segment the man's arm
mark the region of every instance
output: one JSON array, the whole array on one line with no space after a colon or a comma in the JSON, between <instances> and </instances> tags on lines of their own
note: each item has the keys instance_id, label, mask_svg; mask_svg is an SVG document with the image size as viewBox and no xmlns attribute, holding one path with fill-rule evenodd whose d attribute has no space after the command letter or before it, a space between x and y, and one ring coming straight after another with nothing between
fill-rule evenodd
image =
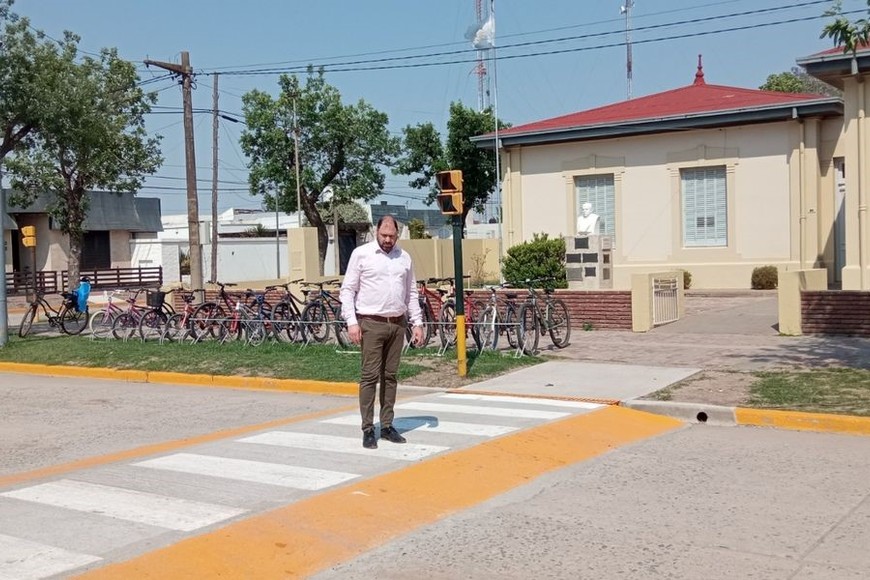
<instances>
[{"instance_id":1,"label":"man's arm","mask_svg":"<svg viewBox=\"0 0 870 580\"><path fill-rule=\"evenodd\" d=\"M353 326L358 324L355 308L355 301L360 285L360 263L359 252L353 251L349 260L344 279L340 290L341 312L342 316L349 326Z\"/></svg>"},{"instance_id":2,"label":"man's arm","mask_svg":"<svg viewBox=\"0 0 870 580\"><path fill-rule=\"evenodd\" d=\"M410 263L408 275L406 282L407 287L406 295L409 301L407 305L410 322L415 326L422 326L422 313L419 302L419 296L413 267L413 263Z\"/></svg>"}]
</instances>

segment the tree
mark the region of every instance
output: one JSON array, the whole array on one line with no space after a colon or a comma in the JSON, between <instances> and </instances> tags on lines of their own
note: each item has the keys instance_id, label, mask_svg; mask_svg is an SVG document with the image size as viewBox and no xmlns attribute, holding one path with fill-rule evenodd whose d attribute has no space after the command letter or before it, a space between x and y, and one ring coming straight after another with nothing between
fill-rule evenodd
<instances>
[{"instance_id":1,"label":"tree","mask_svg":"<svg viewBox=\"0 0 870 580\"><path fill-rule=\"evenodd\" d=\"M409 229L409 233L410 239L423 239L427 237L425 230L425 224L422 219L415 218L410 220L409 220L407 225Z\"/></svg>"},{"instance_id":2,"label":"tree","mask_svg":"<svg viewBox=\"0 0 870 580\"><path fill-rule=\"evenodd\" d=\"M809 75L802 67L793 67L791 71L774 74L769 75L765 83L759 87L762 90L774 91L792 93L807 93L820 94L830 96L841 96L841 91L826 83Z\"/></svg>"},{"instance_id":3,"label":"tree","mask_svg":"<svg viewBox=\"0 0 870 580\"><path fill-rule=\"evenodd\" d=\"M325 188L331 186L339 204L352 200L370 201L383 190L385 177L381 167L391 165L399 152L400 140L389 133L387 115L378 111L361 99L356 105L342 105L340 92L325 81L323 72L309 68L305 85L301 86L296 76L282 75L279 80L280 93L276 98L256 89L243 96L243 109L247 127L240 140L242 149L250 160L249 180L252 193L263 195L267 206L278 207L288 212L297 211L294 138L294 103L298 118L300 193L301 208L309 224L317 228L319 255L322 270L327 251L328 235L324 215L330 211L317 204Z\"/></svg>"},{"instance_id":4,"label":"tree","mask_svg":"<svg viewBox=\"0 0 870 580\"><path fill-rule=\"evenodd\" d=\"M842 0L836 0L831 8L825 12L825 16L833 16L835 20L824 27L820 38L830 37L836 46L842 46L844 54L850 53L855 57L858 47L869 44L870 38L870 21L866 18L858 19L853 22L848 20L842 12ZM870 0L866 0L869 9L870 7Z\"/></svg>"},{"instance_id":5,"label":"tree","mask_svg":"<svg viewBox=\"0 0 870 580\"><path fill-rule=\"evenodd\" d=\"M162 161L159 149L159 137L148 137L144 125L144 116L156 98L154 94L146 94L139 86L134 64L119 58L115 49L103 49L97 58L87 56L77 61L78 38L69 32L60 44L63 58L56 70L49 71L59 83L58 99L48 104L40 114L38 129L25 139L29 151L15 153L9 161L15 203L26 206L41 194L52 196L47 209L69 239L69 281L71 289L78 285L83 235L83 225L88 209L88 190L100 189L117 192L134 192L141 187L144 176L157 170Z\"/></svg>"},{"instance_id":6,"label":"tree","mask_svg":"<svg viewBox=\"0 0 870 580\"><path fill-rule=\"evenodd\" d=\"M403 129L404 155L393 170L395 174L417 176L408 183L412 187L418 189L430 189L426 203L432 205L438 192L433 181L436 172L450 169L459 169L463 171L464 206L462 221L472 209L482 211L491 194L495 191L496 172L495 157L491 151L478 148L470 139L475 136L492 132L495 128L492 111L488 109L479 112L455 102L450 105L450 118L447 125L448 133L446 144L442 145L441 136L431 123L421 124L414 127L408 126ZM499 120L500 129L510 126Z\"/></svg>"},{"instance_id":7,"label":"tree","mask_svg":"<svg viewBox=\"0 0 870 580\"><path fill-rule=\"evenodd\" d=\"M42 119L48 115L51 108L56 101L60 83L59 71L67 57L58 44L48 40L40 33L33 32L28 19L19 17L11 11L12 0L0 0L0 138L0 162L13 150L25 146L24 139L40 126Z\"/></svg>"}]
</instances>

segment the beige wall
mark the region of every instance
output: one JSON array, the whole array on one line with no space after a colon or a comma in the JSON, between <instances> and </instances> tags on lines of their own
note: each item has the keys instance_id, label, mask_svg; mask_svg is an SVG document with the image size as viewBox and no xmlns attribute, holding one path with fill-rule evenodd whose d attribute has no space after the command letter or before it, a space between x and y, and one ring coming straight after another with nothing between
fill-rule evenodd
<instances>
[{"instance_id":1,"label":"beige wall","mask_svg":"<svg viewBox=\"0 0 870 580\"><path fill-rule=\"evenodd\" d=\"M690 270L695 288L749 288L753 267L772 264L787 270L800 268L802 255L807 267L812 267L828 241L831 216L825 215L825 236L821 236L819 187L822 182L820 156L831 153L831 128L809 119L802 124L797 121L555 145L517 148L506 153L505 204L505 248L528 240L541 231L557 237L573 231L577 214L573 181L578 175L613 174L615 191L614 289L630 289L632 275L676 268ZM725 165L728 211L728 245L720 248L686 248L682 242L682 212L679 177L681 168Z\"/></svg>"},{"instance_id":2,"label":"beige wall","mask_svg":"<svg viewBox=\"0 0 870 580\"><path fill-rule=\"evenodd\" d=\"M850 77L844 79L844 123L840 138L843 153L846 159L846 233L846 264L842 271L842 288L846 290L870 290L870 240L868 240L867 213L868 194L867 189L867 173L870 167L867 162L867 125L865 116L870 104L870 91L867 90L864 75L858 78Z\"/></svg>"}]
</instances>

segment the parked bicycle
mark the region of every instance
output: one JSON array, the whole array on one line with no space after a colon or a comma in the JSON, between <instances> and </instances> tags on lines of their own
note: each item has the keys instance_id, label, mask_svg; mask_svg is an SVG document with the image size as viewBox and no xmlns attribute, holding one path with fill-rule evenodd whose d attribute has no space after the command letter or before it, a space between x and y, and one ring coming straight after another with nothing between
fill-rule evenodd
<instances>
[{"instance_id":1,"label":"parked bicycle","mask_svg":"<svg viewBox=\"0 0 870 580\"><path fill-rule=\"evenodd\" d=\"M288 342L306 342L306 331L305 326L302 322L302 312L308 302L299 298L291 292L290 285L300 283L303 279L299 279L290 282L266 287L266 291L281 288L285 289L282 295L272 309L271 314L271 319L274 326L274 334L279 341ZM307 290L303 293L307 299Z\"/></svg>"},{"instance_id":2,"label":"parked bicycle","mask_svg":"<svg viewBox=\"0 0 870 580\"><path fill-rule=\"evenodd\" d=\"M19 327L18 333L21 338L26 337L31 331L34 322L40 309L43 315L48 322L50 327L54 328L59 327L66 335L78 335L88 326L89 314L87 304L83 310L79 308L78 294L74 292L65 292L61 293L63 301L60 307L56 310L45 298L45 292L36 289L35 299L30 304L29 308L24 314Z\"/></svg>"},{"instance_id":3,"label":"parked bicycle","mask_svg":"<svg viewBox=\"0 0 870 580\"><path fill-rule=\"evenodd\" d=\"M166 323L162 339L171 342L197 339L196 328L193 324L193 314L196 309L195 303L196 295L202 291L201 289L188 291L177 289L184 303L181 313L176 313L169 317Z\"/></svg>"},{"instance_id":4,"label":"parked bicycle","mask_svg":"<svg viewBox=\"0 0 870 580\"><path fill-rule=\"evenodd\" d=\"M450 287L451 291L442 306L439 318L439 332L441 340L442 348L448 348L456 345L456 317L455 288L451 280ZM466 333L470 333L474 341L474 345L479 348L480 342L474 323L477 317L477 304L472 298L474 290L465 290L463 300ZM468 275L463 278L469 278Z\"/></svg>"},{"instance_id":5,"label":"parked bicycle","mask_svg":"<svg viewBox=\"0 0 870 580\"><path fill-rule=\"evenodd\" d=\"M139 294L148 290L144 288L134 290L130 291L131 293L125 300L128 304L127 308L115 317L112 323L111 335L116 339L121 340L127 340L135 335L141 336L139 329L139 325L143 315L151 309L147 306L141 305L137 302Z\"/></svg>"},{"instance_id":6,"label":"parked bicycle","mask_svg":"<svg viewBox=\"0 0 870 580\"><path fill-rule=\"evenodd\" d=\"M520 308L519 315L519 347L527 354L533 354L537 351L540 335L545 332L549 333L552 344L557 348L563 348L569 344L571 327L569 312L563 300L553 297L554 289L549 287L545 287L543 300L541 300L538 292L535 288L535 284L553 281L552 277L532 280L526 280L528 295L527 299Z\"/></svg>"},{"instance_id":7,"label":"parked bicycle","mask_svg":"<svg viewBox=\"0 0 870 580\"><path fill-rule=\"evenodd\" d=\"M309 337L320 343L327 342L332 328L335 333L337 342L341 347L346 348L352 345L348 333L347 324L341 316L341 301L332 293L323 286L337 284L339 280L329 280L321 282L305 282L306 285L316 287L317 291L311 291L307 293L308 303L302 311L302 320L305 325Z\"/></svg>"},{"instance_id":8,"label":"parked bicycle","mask_svg":"<svg viewBox=\"0 0 870 580\"><path fill-rule=\"evenodd\" d=\"M112 290L104 293L106 301L106 306L94 312L90 318L89 326L92 338L97 339L107 338L111 335L112 327L115 318L126 311L114 302L114 297L123 290Z\"/></svg>"},{"instance_id":9,"label":"parked bicycle","mask_svg":"<svg viewBox=\"0 0 870 580\"><path fill-rule=\"evenodd\" d=\"M142 340L156 339L161 339L164 335L169 318L175 314L174 309L171 304L166 298L174 290L170 290L166 292L158 290L149 290L146 295L146 303L149 309L143 313L139 321L139 334Z\"/></svg>"},{"instance_id":10,"label":"parked bicycle","mask_svg":"<svg viewBox=\"0 0 870 580\"><path fill-rule=\"evenodd\" d=\"M406 334L408 345L413 348L422 348L427 347L438 330L436 311L440 314L443 303L450 290L438 286L434 292L427 284L442 284L453 281L448 278L430 278L425 280L418 280L418 299L420 307L424 331L422 341L415 345L411 340L413 331L411 322L409 319Z\"/></svg>"},{"instance_id":11,"label":"parked bicycle","mask_svg":"<svg viewBox=\"0 0 870 580\"><path fill-rule=\"evenodd\" d=\"M478 336L481 344L481 348L486 349L497 350L501 334L505 335L511 348L517 348L517 340L519 316L519 307L516 301L517 294L508 292L501 296L496 291L510 287L506 284L485 286L490 292L489 299L476 305L478 315L475 321Z\"/></svg>"}]
</instances>

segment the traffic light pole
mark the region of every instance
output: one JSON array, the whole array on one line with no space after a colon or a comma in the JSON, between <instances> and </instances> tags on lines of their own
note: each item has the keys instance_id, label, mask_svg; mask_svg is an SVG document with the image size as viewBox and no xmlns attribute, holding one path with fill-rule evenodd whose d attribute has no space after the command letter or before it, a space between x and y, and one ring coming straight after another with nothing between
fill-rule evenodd
<instances>
[{"instance_id":1,"label":"traffic light pole","mask_svg":"<svg viewBox=\"0 0 870 580\"><path fill-rule=\"evenodd\" d=\"M6 254L5 231L6 209L6 198L5 193L2 188L2 176L0 176L0 347L5 346L8 341L8 316L6 286Z\"/></svg>"},{"instance_id":2,"label":"traffic light pole","mask_svg":"<svg viewBox=\"0 0 870 580\"><path fill-rule=\"evenodd\" d=\"M456 330L458 373L462 377L467 376L466 331L464 305L464 288L462 250L462 215L453 215L453 240L455 283L454 282L455 294Z\"/></svg>"}]
</instances>

